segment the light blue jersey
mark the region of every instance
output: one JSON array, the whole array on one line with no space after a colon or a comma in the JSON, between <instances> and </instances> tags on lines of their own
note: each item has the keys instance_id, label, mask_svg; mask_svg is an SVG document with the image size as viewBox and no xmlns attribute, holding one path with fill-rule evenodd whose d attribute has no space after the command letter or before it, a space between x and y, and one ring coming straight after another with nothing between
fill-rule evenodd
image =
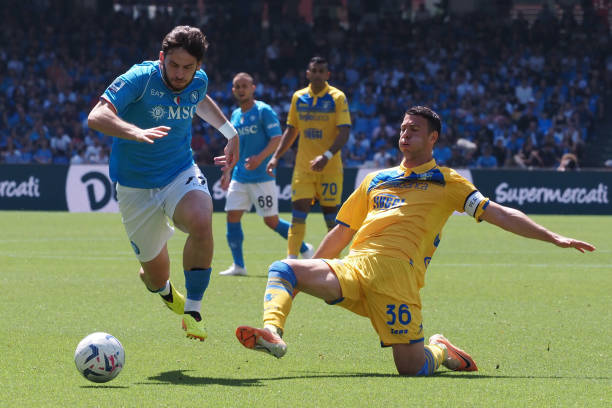
<instances>
[{"instance_id":1,"label":"light blue jersey","mask_svg":"<svg viewBox=\"0 0 612 408\"><path fill-rule=\"evenodd\" d=\"M232 178L237 181L243 183L254 183L265 182L276 179L267 174L266 167L270 159L271 155L266 158L255 170L247 170L245 167L245 162L248 157L258 154L266 147L271 139L282 134L280 124L277 116L273 109L266 103L256 100L254 106L248 111L243 113L240 107L234 110L231 117L231 122L238 132L240 139L240 155L239 160L233 171Z\"/></svg>"},{"instance_id":2,"label":"light blue jersey","mask_svg":"<svg viewBox=\"0 0 612 408\"><path fill-rule=\"evenodd\" d=\"M143 129L159 126L167 126L171 128L167 135L151 144L118 138L113 138L112 149L109 164L109 172L112 180L124 186L138 188L159 188L167 185L181 172L194 164L191 146L191 137L192 121L196 111L196 106L206 95L208 80L206 73L202 70L197 70L194 79L187 88L179 92L172 92L163 81L159 61L146 61L136 65L113 81L102 96L114 106L120 118Z\"/></svg>"}]
</instances>

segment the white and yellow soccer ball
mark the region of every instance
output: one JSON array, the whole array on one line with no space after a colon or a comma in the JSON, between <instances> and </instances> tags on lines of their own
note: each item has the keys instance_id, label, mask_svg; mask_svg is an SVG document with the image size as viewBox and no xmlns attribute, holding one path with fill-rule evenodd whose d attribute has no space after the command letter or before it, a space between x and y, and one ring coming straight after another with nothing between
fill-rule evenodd
<instances>
[{"instance_id":1,"label":"white and yellow soccer ball","mask_svg":"<svg viewBox=\"0 0 612 408\"><path fill-rule=\"evenodd\" d=\"M95 332L87 336L80 341L76 348L74 358L77 369L85 378L93 382L100 383L104 383L113 379L119 374L123 367L125 362L125 353L122 345L117 338L107 333L101 332Z\"/></svg>"}]
</instances>

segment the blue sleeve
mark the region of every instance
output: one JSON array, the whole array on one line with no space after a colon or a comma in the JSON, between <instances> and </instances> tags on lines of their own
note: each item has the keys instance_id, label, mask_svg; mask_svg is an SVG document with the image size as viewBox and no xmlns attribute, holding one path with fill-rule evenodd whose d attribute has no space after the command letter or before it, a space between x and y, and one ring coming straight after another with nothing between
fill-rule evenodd
<instances>
[{"instance_id":1,"label":"blue sleeve","mask_svg":"<svg viewBox=\"0 0 612 408\"><path fill-rule=\"evenodd\" d=\"M105 91L103 96L113 104L119 114L125 110L127 106L142 96L148 75L146 75L139 69L135 66L115 79L112 83Z\"/></svg>"},{"instance_id":2,"label":"blue sleeve","mask_svg":"<svg viewBox=\"0 0 612 408\"><path fill-rule=\"evenodd\" d=\"M268 106L262 107L262 121L266 136L270 139L276 136L282 135L282 131L280 125L277 115L273 109Z\"/></svg>"}]
</instances>

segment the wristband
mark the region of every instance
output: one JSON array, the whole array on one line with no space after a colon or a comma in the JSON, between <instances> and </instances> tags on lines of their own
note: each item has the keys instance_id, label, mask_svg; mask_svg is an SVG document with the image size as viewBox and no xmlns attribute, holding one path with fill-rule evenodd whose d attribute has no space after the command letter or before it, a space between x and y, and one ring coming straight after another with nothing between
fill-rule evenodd
<instances>
[{"instance_id":1,"label":"wristband","mask_svg":"<svg viewBox=\"0 0 612 408\"><path fill-rule=\"evenodd\" d=\"M226 121L223 125L218 128L218 131L223 134L224 137L229 140L236 136L237 135L237 131L229 121Z\"/></svg>"},{"instance_id":2,"label":"wristband","mask_svg":"<svg viewBox=\"0 0 612 408\"><path fill-rule=\"evenodd\" d=\"M328 150L324 152L323 155L324 156L329 160L333 157L333 153L329 150Z\"/></svg>"}]
</instances>

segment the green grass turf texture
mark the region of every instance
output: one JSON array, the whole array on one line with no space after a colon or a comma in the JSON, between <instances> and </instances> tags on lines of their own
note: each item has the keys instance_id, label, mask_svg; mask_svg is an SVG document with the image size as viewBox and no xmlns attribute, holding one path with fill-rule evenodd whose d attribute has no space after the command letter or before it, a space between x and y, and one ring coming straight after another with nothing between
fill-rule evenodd
<instances>
[{"instance_id":1,"label":"green grass turf texture","mask_svg":"<svg viewBox=\"0 0 612 408\"><path fill-rule=\"evenodd\" d=\"M588 254L520 238L485 223L479 224L464 216L452 216L444 231L440 246L429 267L422 296L426 338L439 331L473 355L480 369L477 373L454 373L443 368L432 378L397 377L390 349L382 349L368 320L301 293L295 300L286 328L288 354L281 360L245 349L235 340L234 331L239 324L259 325L268 264L285 256L285 241L267 228L255 213L243 216L248 277L221 277L216 274L232 262L225 238L225 215L214 214L215 253L212 278L203 306L210 338L202 343L186 339L180 327L180 317L167 310L157 296L147 292L137 276L138 265L117 214L88 213L0 212L0 362L0 406L127 407L262 406L379 406L586 407L609 406L612 396L611 234L612 217L578 216L534 216L537 221L560 233L592 242L599 250ZM127 364L116 379L106 384L89 383L76 371L72 357L77 344L87 333L107 331L123 342ZM179 289L184 290L181 255L185 234L177 232L168 244L172 260L172 279ZM307 239L317 246L325 232L321 215L313 212L307 220Z\"/></svg>"}]
</instances>

